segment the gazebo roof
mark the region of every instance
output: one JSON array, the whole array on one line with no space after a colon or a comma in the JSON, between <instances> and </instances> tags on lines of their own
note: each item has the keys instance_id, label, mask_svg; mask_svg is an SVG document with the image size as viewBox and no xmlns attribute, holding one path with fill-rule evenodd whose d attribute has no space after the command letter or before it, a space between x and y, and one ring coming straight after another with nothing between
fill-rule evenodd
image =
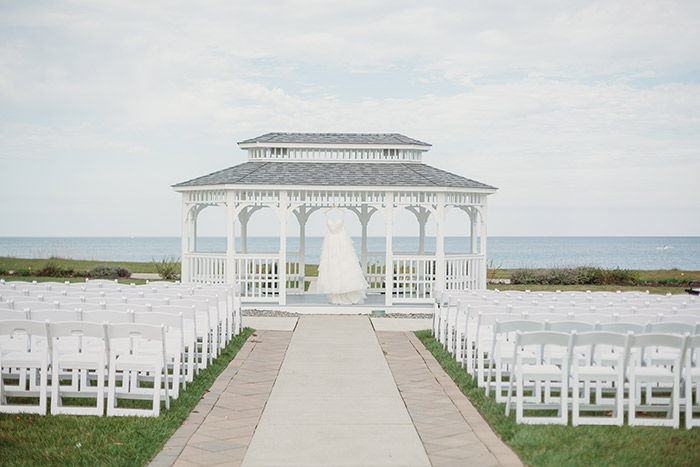
<instances>
[{"instance_id":1,"label":"gazebo roof","mask_svg":"<svg viewBox=\"0 0 700 467\"><path fill-rule=\"evenodd\" d=\"M396 133L296 133L272 132L260 136L242 141L237 144L244 146L258 143L285 144L304 144L327 145L383 145L400 146L413 145L430 147L430 144Z\"/></svg>"},{"instance_id":2,"label":"gazebo roof","mask_svg":"<svg viewBox=\"0 0 700 467\"><path fill-rule=\"evenodd\" d=\"M215 185L264 185L339 186L396 186L475 188L495 190L495 187L423 164L388 162L356 162L352 163L334 162L248 162L174 185L174 188Z\"/></svg>"}]
</instances>

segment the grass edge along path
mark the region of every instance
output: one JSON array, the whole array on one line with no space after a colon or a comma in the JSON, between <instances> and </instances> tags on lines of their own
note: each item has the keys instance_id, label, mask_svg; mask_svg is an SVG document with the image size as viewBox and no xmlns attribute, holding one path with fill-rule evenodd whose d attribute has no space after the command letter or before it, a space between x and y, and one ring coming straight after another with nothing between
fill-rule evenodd
<instances>
[{"instance_id":1,"label":"grass edge along path","mask_svg":"<svg viewBox=\"0 0 700 467\"><path fill-rule=\"evenodd\" d=\"M171 437L234 357L254 330L246 327L241 334L232 339L222 353L206 370L202 370L180 395L179 399L171 401L171 410L162 410L159 418L123 417L108 417L53 415L40 416L27 414L0 414L0 465L5 466L63 465L88 466L96 465L127 466L145 465L161 451L167 440Z\"/></svg>"},{"instance_id":2,"label":"grass edge along path","mask_svg":"<svg viewBox=\"0 0 700 467\"><path fill-rule=\"evenodd\" d=\"M505 404L496 403L494 396L486 397L484 392L461 366L433 337L430 330L414 332L417 336L504 442L509 445L526 465L543 466L579 465L584 466L618 466L622 465L649 466L700 466L700 427L689 430L682 428L675 430L667 427L591 426L517 425L513 411L509 417L505 417Z\"/></svg>"}]
</instances>

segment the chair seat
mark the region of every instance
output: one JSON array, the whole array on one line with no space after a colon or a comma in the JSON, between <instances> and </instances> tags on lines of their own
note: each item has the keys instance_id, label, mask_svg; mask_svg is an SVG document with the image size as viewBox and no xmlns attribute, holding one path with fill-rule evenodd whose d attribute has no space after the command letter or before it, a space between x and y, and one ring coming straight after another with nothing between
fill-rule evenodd
<instances>
[{"instance_id":1,"label":"chair seat","mask_svg":"<svg viewBox=\"0 0 700 467\"><path fill-rule=\"evenodd\" d=\"M145 371L150 371L156 368L160 368L161 362L160 357L156 355L145 355L141 353L137 355L121 355L115 358L115 369L120 370L126 368L130 370Z\"/></svg>"},{"instance_id":2,"label":"chair seat","mask_svg":"<svg viewBox=\"0 0 700 467\"><path fill-rule=\"evenodd\" d=\"M90 354L79 353L75 354L62 354L57 362L53 363L63 368L79 368L84 367L93 368L104 360L104 356L99 353L97 354Z\"/></svg>"},{"instance_id":3,"label":"chair seat","mask_svg":"<svg viewBox=\"0 0 700 467\"><path fill-rule=\"evenodd\" d=\"M40 366L44 362L47 360L47 356L45 352L10 352L2 356L2 360L3 366L8 367Z\"/></svg>"},{"instance_id":4,"label":"chair seat","mask_svg":"<svg viewBox=\"0 0 700 467\"><path fill-rule=\"evenodd\" d=\"M562 372L561 368L555 365L534 365L526 364L522 366L522 374L529 376L539 376L543 377L552 376L559 376L560 378Z\"/></svg>"},{"instance_id":5,"label":"chair seat","mask_svg":"<svg viewBox=\"0 0 700 467\"><path fill-rule=\"evenodd\" d=\"M673 379L673 373L671 370L661 367L637 367L634 371L636 378L664 378Z\"/></svg>"},{"instance_id":6,"label":"chair seat","mask_svg":"<svg viewBox=\"0 0 700 467\"><path fill-rule=\"evenodd\" d=\"M617 370L612 367L608 366L593 366L589 367L579 367L578 370L579 377L584 377L588 378L595 377L616 377L618 374Z\"/></svg>"}]
</instances>

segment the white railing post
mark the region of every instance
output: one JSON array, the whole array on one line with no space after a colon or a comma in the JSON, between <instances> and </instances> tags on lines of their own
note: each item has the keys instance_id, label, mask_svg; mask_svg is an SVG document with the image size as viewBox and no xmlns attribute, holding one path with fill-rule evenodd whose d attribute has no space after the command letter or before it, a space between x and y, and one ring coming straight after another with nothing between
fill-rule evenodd
<instances>
[{"instance_id":1,"label":"white railing post","mask_svg":"<svg viewBox=\"0 0 700 467\"><path fill-rule=\"evenodd\" d=\"M445 280L446 268L444 242L445 206L445 193L437 193L436 226L436 260L435 283L433 288L437 290L445 290Z\"/></svg>"},{"instance_id":2,"label":"white railing post","mask_svg":"<svg viewBox=\"0 0 700 467\"><path fill-rule=\"evenodd\" d=\"M225 267L225 281L229 284L235 284L237 280L236 276L235 257L235 209L236 193L232 189L226 192L226 212L227 234L227 245Z\"/></svg>"},{"instance_id":3,"label":"white railing post","mask_svg":"<svg viewBox=\"0 0 700 467\"><path fill-rule=\"evenodd\" d=\"M181 281L184 283L192 282L192 280L188 255L189 251L189 243L188 238L189 234L188 221L188 206L185 200L188 193L182 193L182 227L181 250Z\"/></svg>"},{"instance_id":4,"label":"white railing post","mask_svg":"<svg viewBox=\"0 0 700 467\"><path fill-rule=\"evenodd\" d=\"M279 194L279 201L278 216L280 224L280 246L278 266L279 276L279 305L286 305L286 292L287 274L286 270L287 260L287 229L288 207L288 194L286 190L282 190Z\"/></svg>"},{"instance_id":5,"label":"white railing post","mask_svg":"<svg viewBox=\"0 0 700 467\"><path fill-rule=\"evenodd\" d=\"M386 306L392 306L393 300L393 285L394 271L393 248L392 240L393 232L394 206L394 192L386 192L386 205L384 213L386 229L385 250L385 302Z\"/></svg>"}]
</instances>

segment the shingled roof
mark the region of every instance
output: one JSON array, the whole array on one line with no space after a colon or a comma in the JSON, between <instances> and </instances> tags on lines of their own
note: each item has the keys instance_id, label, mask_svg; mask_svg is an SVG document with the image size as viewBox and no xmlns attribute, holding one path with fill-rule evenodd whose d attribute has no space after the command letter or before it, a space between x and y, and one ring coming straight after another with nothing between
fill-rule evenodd
<instances>
[{"instance_id":1,"label":"shingled roof","mask_svg":"<svg viewBox=\"0 0 700 467\"><path fill-rule=\"evenodd\" d=\"M256 143L299 144L320 144L331 145L335 144L380 145L416 145L430 147L430 144L396 133L295 133L274 132L242 141L237 144L244 145Z\"/></svg>"},{"instance_id":2,"label":"shingled roof","mask_svg":"<svg viewBox=\"0 0 700 467\"><path fill-rule=\"evenodd\" d=\"M287 185L348 186L405 186L474 188L495 189L491 186L423 164L407 163L391 163L373 162L369 163L311 162L248 162L174 185L176 187L215 185Z\"/></svg>"}]
</instances>

